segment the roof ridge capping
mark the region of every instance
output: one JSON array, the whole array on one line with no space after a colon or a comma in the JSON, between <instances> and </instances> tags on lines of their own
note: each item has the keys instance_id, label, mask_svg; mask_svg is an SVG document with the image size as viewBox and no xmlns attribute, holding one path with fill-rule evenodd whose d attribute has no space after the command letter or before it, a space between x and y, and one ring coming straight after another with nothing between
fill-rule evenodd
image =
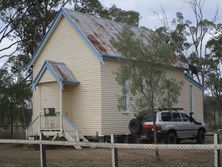
<instances>
[{"instance_id":1,"label":"roof ridge capping","mask_svg":"<svg viewBox=\"0 0 222 167\"><path fill-rule=\"evenodd\" d=\"M96 18L97 19L105 20L105 21L118 24L122 24L124 26L129 26L131 28L135 28L144 30L152 32L154 31L146 27L142 26L136 26L130 25L126 23L122 22L120 22L106 18L101 17L94 14L86 13L82 13L78 11L66 8L62 8L65 10L71 15L73 12L79 14L79 15L83 15Z\"/></svg>"}]
</instances>

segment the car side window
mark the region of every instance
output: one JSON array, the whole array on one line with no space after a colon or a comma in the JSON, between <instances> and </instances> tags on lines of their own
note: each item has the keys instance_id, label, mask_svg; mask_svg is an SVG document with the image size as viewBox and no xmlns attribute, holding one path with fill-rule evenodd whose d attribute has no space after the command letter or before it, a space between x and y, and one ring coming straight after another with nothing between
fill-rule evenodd
<instances>
[{"instance_id":1,"label":"car side window","mask_svg":"<svg viewBox=\"0 0 222 167\"><path fill-rule=\"evenodd\" d=\"M182 113L181 114L183 121L184 122L190 122L190 119L186 114Z\"/></svg>"},{"instance_id":2,"label":"car side window","mask_svg":"<svg viewBox=\"0 0 222 167\"><path fill-rule=\"evenodd\" d=\"M181 117L179 113L172 113L173 119L173 121L177 122L181 122L181 120L182 122Z\"/></svg>"},{"instance_id":3,"label":"car side window","mask_svg":"<svg viewBox=\"0 0 222 167\"><path fill-rule=\"evenodd\" d=\"M162 121L167 121L165 122L169 121L167 122L171 121L171 116L170 112L165 112L161 113L161 115Z\"/></svg>"}]
</instances>

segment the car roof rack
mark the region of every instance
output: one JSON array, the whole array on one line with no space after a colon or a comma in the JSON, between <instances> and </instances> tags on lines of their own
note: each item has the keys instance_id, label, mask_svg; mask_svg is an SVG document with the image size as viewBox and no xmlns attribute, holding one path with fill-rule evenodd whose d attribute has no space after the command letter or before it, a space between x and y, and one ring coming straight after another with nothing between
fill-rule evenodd
<instances>
[{"instance_id":1,"label":"car roof rack","mask_svg":"<svg viewBox=\"0 0 222 167\"><path fill-rule=\"evenodd\" d=\"M170 111L175 110L173 111L183 110L183 108L160 108L155 110L160 111L167 111L165 110Z\"/></svg>"}]
</instances>

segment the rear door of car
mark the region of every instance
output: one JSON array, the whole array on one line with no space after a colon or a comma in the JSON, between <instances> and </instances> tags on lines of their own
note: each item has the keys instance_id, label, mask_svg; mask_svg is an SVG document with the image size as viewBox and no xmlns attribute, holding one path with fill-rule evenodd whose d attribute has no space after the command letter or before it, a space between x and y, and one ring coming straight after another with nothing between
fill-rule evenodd
<instances>
[{"instance_id":1,"label":"rear door of car","mask_svg":"<svg viewBox=\"0 0 222 167\"><path fill-rule=\"evenodd\" d=\"M183 124L181 116L179 112L172 112L173 125L174 124L175 125L177 133L177 137L179 138L183 138L184 134L183 128Z\"/></svg>"}]
</instances>

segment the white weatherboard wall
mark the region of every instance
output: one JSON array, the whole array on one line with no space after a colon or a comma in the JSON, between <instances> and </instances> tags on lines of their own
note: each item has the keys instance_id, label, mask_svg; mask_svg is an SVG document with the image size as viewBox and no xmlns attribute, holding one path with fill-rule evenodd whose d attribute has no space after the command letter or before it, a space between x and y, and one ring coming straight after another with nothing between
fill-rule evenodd
<instances>
[{"instance_id":1,"label":"white weatherboard wall","mask_svg":"<svg viewBox=\"0 0 222 167\"><path fill-rule=\"evenodd\" d=\"M186 104L188 99L186 98L187 94L186 91L187 91L185 87L185 82L184 73L183 69L179 69L173 68L175 69L171 68L173 69L168 69L166 75L168 78L172 78L177 80L177 81L182 83L183 84L180 92L180 96L178 98L178 103L174 105L174 107L183 108L185 109L183 110L187 113L188 113L187 106Z\"/></svg>"},{"instance_id":2,"label":"white weatherboard wall","mask_svg":"<svg viewBox=\"0 0 222 167\"><path fill-rule=\"evenodd\" d=\"M114 61L110 61L106 60L104 65L101 65L102 95L102 134L106 135L111 133L118 134L122 134L129 133L128 127L129 121L133 118L135 113L131 110L128 114L124 114L118 110L117 104L118 106L117 96L121 94L121 89L120 85L116 82L115 77L116 77L115 73L119 66L121 62ZM183 82L183 85L180 94L178 98L178 103L173 106L175 107L184 108L184 110L188 115L190 111L189 94L188 88L192 83L184 79L184 73L182 69L177 69L173 68L171 69L167 69L166 73L167 77L177 79L175 80ZM198 120L203 120L203 111L202 90L193 85L193 98L195 98L193 105L195 115L193 116Z\"/></svg>"},{"instance_id":3,"label":"white weatherboard wall","mask_svg":"<svg viewBox=\"0 0 222 167\"><path fill-rule=\"evenodd\" d=\"M51 60L65 63L68 67L73 73L80 82L80 85L73 87L70 91L71 93L66 94L63 99L69 98L66 96L70 96L71 101L67 102L70 107L64 109L73 111L67 111L69 116L75 123L80 129L83 135L96 135L96 132L101 133L101 84L100 67L100 63L92 51L83 40L79 34L72 28L70 23L63 17L56 29L51 37L45 46L39 57L34 65L33 72L33 78L37 75L45 60ZM36 105L34 100L33 103L34 111ZM33 100L36 98L34 93ZM45 82L49 82L46 79Z\"/></svg>"},{"instance_id":4,"label":"white weatherboard wall","mask_svg":"<svg viewBox=\"0 0 222 167\"><path fill-rule=\"evenodd\" d=\"M194 115L193 116L196 120L201 121L203 121L204 120L203 115L203 94L202 90L191 82L185 79L183 70L181 69L182 70L176 69L178 70L172 69L171 69L167 71L167 76L170 77L171 77L183 82L183 84L180 97L178 99L178 103L174 106L176 107L180 107L184 108L184 113L185 111L188 115L190 112L190 92L189 88L191 84L192 86L193 111Z\"/></svg>"},{"instance_id":5,"label":"white weatherboard wall","mask_svg":"<svg viewBox=\"0 0 222 167\"><path fill-rule=\"evenodd\" d=\"M56 80L54 76L52 76L52 74L46 69L44 73L43 74L43 75L40 80L39 83L53 82L56 82Z\"/></svg>"},{"instance_id":6,"label":"white weatherboard wall","mask_svg":"<svg viewBox=\"0 0 222 167\"><path fill-rule=\"evenodd\" d=\"M190 85L192 85L192 104L193 102L192 106L193 110L192 112L194 113L193 117L198 121L204 122L202 121L204 121L203 104L203 93L201 89L200 89L192 83L190 81L186 80L185 81L186 95L187 100L186 101L186 107L188 112L190 112L190 107L191 103L190 98Z\"/></svg>"},{"instance_id":7,"label":"white weatherboard wall","mask_svg":"<svg viewBox=\"0 0 222 167\"><path fill-rule=\"evenodd\" d=\"M129 133L128 127L129 121L129 120L133 118L134 114L133 112L129 112L129 114L124 114L120 111L118 109L117 104L118 106L117 95L121 95L122 91L121 90L121 86L117 83L115 79L116 75L114 73L117 69L119 66L119 62L115 61L105 61L105 64L101 66L102 94L101 98L102 100L102 133L103 135L112 134L124 134Z\"/></svg>"}]
</instances>

